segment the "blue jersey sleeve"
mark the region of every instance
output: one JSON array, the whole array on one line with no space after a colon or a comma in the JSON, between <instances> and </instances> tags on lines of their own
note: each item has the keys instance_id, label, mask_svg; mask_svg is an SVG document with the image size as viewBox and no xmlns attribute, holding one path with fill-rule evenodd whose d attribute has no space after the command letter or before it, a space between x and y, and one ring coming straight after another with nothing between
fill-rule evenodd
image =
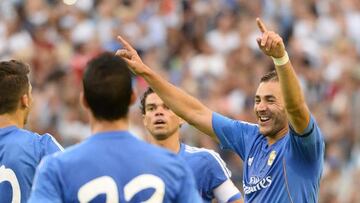
<instances>
[{"instance_id":1,"label":"blue jersey sleeve","mask_svg":"<svg viewBox=\"0 0 360 203\"><path fill-rule=\"evenodd\" d=\"M41 157L45 156L46 155L52 154L59 151L63 151L63 147L56 141L54 137L53 137L49 134L45 134L41 136L40 137L41 153Z\"/></svg>"},{"instance_id":2,"label":"blue jersey sleeve","mask_svg":"<svg viewBox=\"0 0 360 203\"><path fill-rule=\"evenodd\" d=\"M202 200L198 192L192 172L185 162L179 159L183 164L185 171L185 177L181 186L179 194L176 202L179 203L189 202L194 203L202 203Z\"/></svg>"},{"instance_id":3,"label":"blue jersey sleeve","mask_svg":"<svg viewBox=\"0 0 360 203\"><path fill-rule=\"evenodd\" d=\"M206 175L206 179L208 190L207 188L208 193L207 195L212 198L214 197L213 190L231 177L231 173L227 168L225 162L223 161L218 153L209 150L209 153L207 157L207 165L206 163L207 168L206 171L208 172L203 175L207 174Z\"/></svg>"},{"instance_id":4,"label":"blue jersey sleeve","mask_svg":"<svg viewBox=\"0 0 360 203\"><path fill-rule=\"evenodd\" d=\"M57 167L54 162L54 156L48 156L43 159L38 167L36 172L31 195L27 203L61 203L60 184L57 172Z\"/></svg>"},{"instance_id":5,"label":"blue jersey sleeve","mask_svg":"<svg viewBox=\"0 0 360 203\"><path fill-rule=\"evenodd\" d=\"M323 157L324 155L324 150L325 146L322 134L315 120L311 114L309 123L307 127L302 135L297 133L290 127L290 145L292 150L293 148L293 152L298 153L302 156L299 157L304 157L308 159L309 160L317 160Z\"/></svg>"},{"instance_id":6,"label":"blue jersey sleeve","mask_svg":"<svg viewBox=\"0 0 360 203\"><path fill-rule=\"evenodd\" d=\"M213 129L219 140L221 145L221 148L226 149L230 149L236 151L240 156L243 161L250 150L248 146L252 146L251 142L252 143L259 135L258 125L231 119L217 113L213 112L212 117L212 123Z\"/></svg>"}]
</instances>

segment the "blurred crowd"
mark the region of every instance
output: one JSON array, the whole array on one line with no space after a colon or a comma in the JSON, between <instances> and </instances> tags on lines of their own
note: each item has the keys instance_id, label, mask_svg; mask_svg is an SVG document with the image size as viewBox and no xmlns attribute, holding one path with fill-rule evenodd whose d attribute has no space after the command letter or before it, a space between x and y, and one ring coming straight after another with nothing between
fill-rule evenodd
<instances>
[{"instance_id":1,"label":"blurred crowd","mask_svg":"<svg viewBox=\"0 0 360 203\"><path fill-rule=\"evenodd\" d=\"M104 51L116 51L121 45L115 40L118 34L124 36L140 53L145 63L173 83L199 99L213 110L234 118L255 122L253 107L254 96L260 77L274 67L272 61L259 50L255 40L260 34L256 26L255 17L261 17L267 24L269 29L279 32L285 41L290 58L299 77L310 109L321 128L325 137L326 145L325 165L320 190L320 203L351 203L360 202L360 193L356 191L360 186L360 0L252 0L63 0L8 0L0 2L0 59L5 60L13 58L27 62L32 67L31 78L35 102L27 128L41 133L48 132L52 134L65 146L70 146L84 139L90 135L87 118L79 104L78 99L81 88L81 77L87 61L94 56ZM220 152L233 174L233 179L242 190L242 161L233 153L221 151L213 141L190 126L186 125L182 127L182 135L185 142L192 145L210 148ZM131 129L142 139L147 139L147 134L143 127L142 119L138 103L131 108ZM137 94L141 95L147 86L141 78L133 77Z\"/></svg>"}]
</instances>

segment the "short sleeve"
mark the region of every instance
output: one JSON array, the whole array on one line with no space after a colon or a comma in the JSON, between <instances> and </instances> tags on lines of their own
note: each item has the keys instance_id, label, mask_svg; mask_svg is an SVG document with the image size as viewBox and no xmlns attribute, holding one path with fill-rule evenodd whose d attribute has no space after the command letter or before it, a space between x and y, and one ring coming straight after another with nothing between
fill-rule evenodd
<instances>
[{"instance_id":1,"label":"short sleeve","mask_svg":"<svg viewBox=\"0 0 360 203\"><path fill-rule=\"evenodd\" d=\"M64 150L62 146L58 143L54 137L49 134L45 134L41 136L40 137L40 141L42 149L41 152L41 156L43 156L55 153L55 152L62 151Z\"/></svg>"},{"instance_id":2,"label":"short sleeve","mask_svg":"<svg viewBox=\"0 0 360 203\"><path fill-rule=\"evenodd\" d=\"M228 168L227 168L225 163L221 158L219 154L214 151L210 150L208 150L207 162L206 167L207 165L207 174L208 190L212 192L214 188L215 188L231 177L231 173Z\"/></svg>"},{"instance_id":3,"label":"short sleeve","mask_svg":"<svg viewBox=\"0 0 360 203\"><path fill-rule=\"evenodd\" d=\"M226 117L220 114L214 112L212 115L212 123L213 129L215 133L220 141L220 145L222 149L230 149L236 152L244 160L250 149L246 146L251 146L255 139L260 136L257 124L248 123L243 121L234 120Z\"/></svg>"},{"instance_id":4,"label":"short sleeve","mask_svg":"<svg viewBox=\"0 0 360 203\"><path fill-rule=\"evenodd\" d=\"M234 200L241 199L241 194L232 182L230 178L231 174L230 170L227 168L225 163L222 159L219 154L211 150L209 150L207 166L208 166L206 170L207 178L206 176L207 181L208 189L207 195L208 199L216 198L220 202L226 202L231 199Z\"/></svg>"},{"instance_id":5,"label":"short sleeve","mask_svg":"<svg viewBox=\"0 0 360 203\"><path fill-rule=\"evenodd\" d=\"M301 135L297 133L290 127L291 144L291 148L292 148L294 153L298 153L302 156L299 157L306 157L310 159L316 159L321 158L324 154L324 150L325 146L324 143L323 136L315 120L311 114L309 123L303 134Z\"/></svg>"},{"instance_id":6,"label":"short sleeve","mask_svg":"<svg viewBox=\"0 0 360 203\"><path fill-rule=\"evenodd\" d=\"M28 201L28 203L36 203L40 202L45 203L62 203L61 196L59 177L57 173L58 167L55 163L54 156L46 156L41 162L38 167L35 175L34 182L32 188L32 192Z\"/></svg>"}]
</instances>

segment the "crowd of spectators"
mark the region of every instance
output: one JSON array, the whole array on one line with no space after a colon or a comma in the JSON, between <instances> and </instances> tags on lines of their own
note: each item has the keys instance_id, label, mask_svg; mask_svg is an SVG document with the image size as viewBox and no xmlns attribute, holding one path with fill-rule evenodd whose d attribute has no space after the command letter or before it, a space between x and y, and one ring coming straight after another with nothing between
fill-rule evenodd
<instances>
[{"instance_id":1,"label":"crowd of spectators","mask_svg":"<svg viewBox=\"0 0 360 203\"><path fill-rule=\"evenodd\" d=\"M285 41L289 55L299 77L310 109L322 129L326 143L325 165L320 190L320 203L351 203L360 202L360 194L357 190L360 186L360 0L354 0L257 0L251 1L241 0L74 0L9 0L0 2L0 59L5 60L13 58L27 62L32 68L31 77L35 102L27 128L41 133L50 132L65 146L70 146L86 138L90 133L86 117L78 102L82 73L88 60L103 51L116 51L120 46L116 39L117 34L124 36L138 51L146 64L162 74L167 79L199 99L213 110L234 118L255 122L253 110L254 94L261 76L273 67L273 62L259 51L255 40L260 34L256 26L255 18L259 16L268 24L270 29L278 31ZM182 127L182 136L186 143L218 150L218 146L211 140L190 126L186 125ZM220 152L233 173L233 179L242 190L242 162L234 153ZM142 117L137 103L131 110L131 129L141 138L146 140L147 134L143 127ZM144 91L147 85L142 79L134 77L134 84L139 95Z\"/></svg>"}]
</instances>

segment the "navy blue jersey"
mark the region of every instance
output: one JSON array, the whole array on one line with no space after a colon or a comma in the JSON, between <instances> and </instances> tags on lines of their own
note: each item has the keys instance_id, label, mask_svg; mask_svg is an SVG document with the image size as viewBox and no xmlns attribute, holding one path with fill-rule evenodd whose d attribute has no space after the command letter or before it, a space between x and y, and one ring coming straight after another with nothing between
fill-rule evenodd
<instances>
[{"instance_id":1,"label":"navy blue jersey","mask_svg":"<svg viewBox=\"0 0 360 203\"><path fill-rule=\"evenodd\" d=\"M29 203L48 202L54 203L61 202L114 202L163 202L167 203L174 202L191 202L196 203L202 201L198 194L193 176L190 170L183 161L174 154L162 149L139 140L127 131L115 131L95 134L83 142L66 150L62 153L57 153L44 159L38 169Z\"/></svg>"},{"instance_id":2,"label":"navy blue jersey","mask_svg":"<svg viewBox=\"0 0 360 203\"><path fill-rule=\"evenodd\" d=\"M49 134L41 135L22 129L18 128L14 126L4 128L0 128L0 203L22 202L26 202L30 194L33 180L36 168L44 156L61 150L62 148Z\"/></svg>"},{"instance_id":3,"label":"navy blue jersey","mask_svg":"<svg viewBox=\"0 0 360 203\"><path fill-rule=\"evenodd\" d=\"M222 148L230 149L236 152L244 162L243 184L245 196L245 201L250 202L307 203L312 203L317 202L319 188L319 184L323 168L324 150L324 144L323 137L313 117L311 116L309 124L303 135L298 135L295 131L290 128L288 134L273 144L269 146L266 138L260 134L259 129L257 125L227 118L214 112L212 120L214 130L221 143Z\"/></svg>"},{"instance_id":4,"label":"navy blue jersey","mask_svg":"<svg viewBox=\"0 0 360 203\"><path fill-rule=\"evenodd\" d=\"M204 202L209 203L215 198L214 190L226 181L230 180L231 172L227 168L225 162L221 158L219 154L212 150L201 148L192 147L181 143L180 148L178 155L185 160L192 170L194 174L198 189L202 198ZM221 191L222 198L220 199L225 199L225 201L233 201L241 198L241 194L238 190L234 185L227 185L224 189L227 191Z\"/></svg>"}]
</instances>

